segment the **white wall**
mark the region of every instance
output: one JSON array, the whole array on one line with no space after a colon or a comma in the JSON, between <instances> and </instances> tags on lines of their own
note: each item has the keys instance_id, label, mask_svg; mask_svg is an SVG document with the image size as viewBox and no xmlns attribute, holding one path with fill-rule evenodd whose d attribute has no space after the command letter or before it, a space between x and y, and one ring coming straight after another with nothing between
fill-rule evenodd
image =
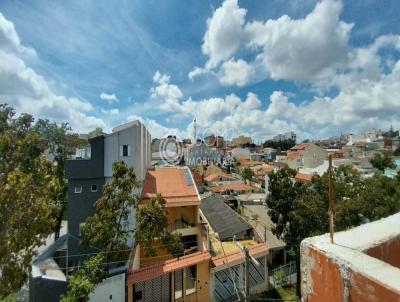
<instances>
[{"instance_id":1,"label":"white wall","mask_svg":"<svg viewBox=\"0 0 400 302\"><path fill-rule=\"evenodd\" d=\"M90 302L110 302L112 301L121 302L125 301L125 272L108 278L98 285L95 290L90 296Z\"/></svg>"}]
</instances>

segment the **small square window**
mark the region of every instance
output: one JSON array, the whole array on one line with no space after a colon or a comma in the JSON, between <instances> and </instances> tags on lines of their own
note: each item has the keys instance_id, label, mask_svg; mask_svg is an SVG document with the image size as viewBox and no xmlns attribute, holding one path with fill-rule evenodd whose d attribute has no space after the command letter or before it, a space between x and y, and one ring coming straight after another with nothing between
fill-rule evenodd
<instances>
[{"instance_id":1,"label":"small square window","mask_svg":"<svg viewBox=\"0 0 400 302\"><path fill-rule=\"evenodd\" d=\"M79 194L82 193L82 186L75 186L74 190L74 194L75 193Z\"/></svg>"},{"instance_id":2,"label":"small square window","mask_svg":"<svg viewBox=\"0 0 400 302\"><path fill-rule=\"evenodd\" d=\"M98 190L98 185L96 184L92 184L91 187L91 192L97 192Z\"/></svg>"}]
</instances>

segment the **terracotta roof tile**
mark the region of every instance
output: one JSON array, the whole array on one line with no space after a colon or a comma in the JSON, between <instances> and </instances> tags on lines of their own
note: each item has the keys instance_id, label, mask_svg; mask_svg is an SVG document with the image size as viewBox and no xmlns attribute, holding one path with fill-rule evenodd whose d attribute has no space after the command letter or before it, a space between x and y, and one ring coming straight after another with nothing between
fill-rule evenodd
<instances>
[{"instance_id":1,"label":"terracotta roof tile","mask_svg":"<svg viewBox=\"0 0 400 302\"><path fill-rule=\"evenodd\" d=\"M226 178L231 178L231 179L235 178L230 175L222 172L219 172L211 174L206 177L205 176L205 180L209 182L219 180L221 177Z\"/></svg>"},{"instance_id":2,"label":"terracotta roof tile","mask_svg":"<svg viewBox=\"0 0 400 302\"><path fill-rule=\"evenodd\" d=\"M130 270L127 282L128 285L156 278L166 273L172 272L176 270L191 266L211 259L211 255L207 252L199 252L188 255L182 257L169 260L153 265L144 267L138 270L134 271Z\"/></svg>"},{"instance_id":3,"label":"terracotta roof tile","mask_svg":"<svg viewBox=\"0 0 400 302\"><path fill-rule=\"evenodd\" d=\"M301 173L297 173L295 177L296 180L307 182L311 182L314 175L310 174Z\"/></svg>"},{"instance_id":4,"label":"terracotta roof tile","mask_svg":"<svg viewBox=\"0 0 400 302\"><path fill-rule=\"evenodd\" d=\"M194 183L189 184L184 174L188 172L191 176L189 169L185 168L171 167L166 167L155 170L148 170L145 179L141 196L141 203L145 203L150 199L157 196L157 194L161 194L165 200L167 208L170 204L184 203L190 202L188 203L199 204L199 197Z\"/></svg>"},{"instance_id":5,"label":"terracotta roof tile","mask_svg":"<svg viewBox=\"0 0 400 302\"><path fill-rule=\"evenodd\" d=\"M216 193L224 192L229 190L236 191L249 191L257 189L257 188L246 184L240 183L234 183L230 184L226 184L214 187L212 189L213 192Z\"/></svg>"}]
</instances>

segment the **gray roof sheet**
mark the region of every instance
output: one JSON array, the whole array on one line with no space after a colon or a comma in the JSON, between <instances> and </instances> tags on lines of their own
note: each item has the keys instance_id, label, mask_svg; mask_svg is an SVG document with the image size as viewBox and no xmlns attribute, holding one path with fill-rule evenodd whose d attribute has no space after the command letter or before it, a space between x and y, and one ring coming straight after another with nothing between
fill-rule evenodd
<instances>
[{"instance_id":1,"label":"gray roof sheet","mask_svg":"<svg viewBox=\"0 0 400 302\"><path fill-rule=\"evenodd\" d=\"M218 195L212 195L212 196L202 199L200 205L200 209L208 221L214 231L218 233L220 240L223 241L232 240L233 236L245 233L253 228L238 214L227 205L225 204L225 200L222 196Z\"/></svg>"}]
</instances>

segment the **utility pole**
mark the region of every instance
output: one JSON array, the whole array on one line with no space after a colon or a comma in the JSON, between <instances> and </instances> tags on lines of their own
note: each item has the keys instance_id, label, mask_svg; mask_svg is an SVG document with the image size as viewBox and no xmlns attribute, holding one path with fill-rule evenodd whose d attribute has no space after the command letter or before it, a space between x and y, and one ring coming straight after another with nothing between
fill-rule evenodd
<instances>
[{"instance_id":1,"label":"utility pole","mask_svg":"<svg viewBox=\"0 0 400 302\"><path fill-rule=\"evenodd\" d=\"M250 286L249 277L250 279L249 272L249 259L250 261L249 251L247 247L245 247L244 246L243 251L245 255L245 264L244 268L245 272L245 276L244 280L245 286L245 294L244 301L249 301L249 297L250 295L249 290Z\"/></svg>"},{"instance_id":2,"label":"utility pole","mask_svg":"<svg viewBox=\"0 0 400 302\"><path fill-rule=\"evenodd\" d=\"M333 183L332 176L333 178L332 163L332 155L329 155L329 160L328 189L329 209L329 221L330 237L330 241L333 245L334 241L333 235L334 233L334 210L333 191Z\"/></svg>"}]
</instances>

